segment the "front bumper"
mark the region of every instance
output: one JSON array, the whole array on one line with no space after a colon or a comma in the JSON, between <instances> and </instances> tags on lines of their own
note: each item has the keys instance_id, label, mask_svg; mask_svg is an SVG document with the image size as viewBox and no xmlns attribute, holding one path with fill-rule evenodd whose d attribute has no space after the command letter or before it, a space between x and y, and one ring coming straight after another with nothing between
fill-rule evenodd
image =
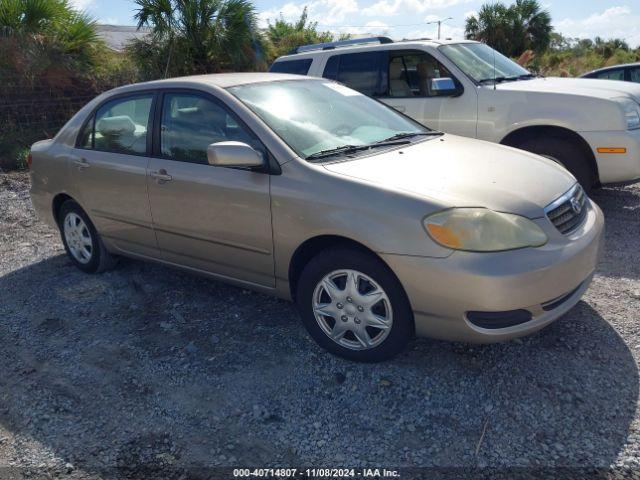
<instances>
[{"instance_id":1,"label":"front bumper","mask_svg":"<svg viewBox=\"0 0 640 480\"><path fill-rule=\"evenodd\" d=\"M549 242L542 247L491 253L455 252L447 258L429 258L387 254L381 255L396 274L404 287L413 310L417 335L447 340L490 343L526 335L540 329L570 310L580 299L589 286L603 249L604 223L602 212L593 202L589 201L589 210L581 227L566 236L559 234L546 217L536 220L549 234ZM467 316L467 312L502 312L524 310L531 312L531 320L503 328L482 328L470 322Z\"/></svg>"},{"instance_id":2,"label":"front bumper","mask_svg":"<svg viewBox=\"0 0 640 480\"><path fill-rule=\"evenodd\" d=\"M600 182L604 184L608 183L625 182L640 179L640 129L628 131L586 132L580 132L580 134L587 142L591 147L596 159ZM611 148L622 148L627 151L624 153L602 153L598 152L598 148L604 149Z\"/></svg>"}]
</instances>

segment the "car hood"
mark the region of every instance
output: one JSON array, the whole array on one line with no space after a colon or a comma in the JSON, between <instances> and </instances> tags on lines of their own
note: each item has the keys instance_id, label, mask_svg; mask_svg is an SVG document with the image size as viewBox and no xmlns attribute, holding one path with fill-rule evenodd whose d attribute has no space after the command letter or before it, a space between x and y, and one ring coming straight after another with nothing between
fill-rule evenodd
<instances>
[{"instance_id":1,"label":"car hood","mask_svg":"<svg viewBox=\"0 0 640 480\"><path fill-rule=\"evenodd\" d=\"M527 80L501 83L496 86L497 90L532 92L540 92L562 94L569 94L599 98L604 99L610 99L623 96L632 96L636 101L640 102L640 84L629 82L593 79L549 77L547 78L538 78Z\"/></svg>"},{"instance_id":2,"label":"car hood","mask_svg":"<svg viewBox=\"0 0 640 480\"><path fill-rule=\"evenodd\" d=\"M569 190L576 180L569 172L551 160L516 149L482 141L446 134L441 137L432 139L382 153L323 165L328 171L356 178L390 189L411 193L432 202L436 208L460 207L485 207L498 211L514 213L532 218L542 217L544 207Z\"/></svg>"}]
</instances>

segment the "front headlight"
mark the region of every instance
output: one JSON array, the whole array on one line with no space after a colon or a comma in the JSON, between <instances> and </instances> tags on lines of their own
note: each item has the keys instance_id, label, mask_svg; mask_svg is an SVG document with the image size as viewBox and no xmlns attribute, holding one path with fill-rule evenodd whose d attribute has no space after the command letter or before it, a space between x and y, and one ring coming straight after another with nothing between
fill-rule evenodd
<instances>
[{"instance_id":1,"label":"front headlight","mask_svg":"<svg viewBox=\"0 0 640 480\"><path fill-rule=\"evenodd\" d=\"M615 99L622 107L624 116L626 120L628 130L632 130L640 128L640 105L631 99L626 97L620 97Z\"/></svg>"},{"instance_id":2,"label":"front headlight","mask_svg":"<svg viewBox=\"0 0 640 480\"><path fill-rule=\"evenodd\" d=\"M424 219L424 225L430 237L439 244L450 249L480 252L488 252L501 251L527 247L538 247L544 245L548 239L546 235L540 227L530 220L519 215L496 212L485 208L455 208L430 215Z\"/></svg>"}]
</instances>

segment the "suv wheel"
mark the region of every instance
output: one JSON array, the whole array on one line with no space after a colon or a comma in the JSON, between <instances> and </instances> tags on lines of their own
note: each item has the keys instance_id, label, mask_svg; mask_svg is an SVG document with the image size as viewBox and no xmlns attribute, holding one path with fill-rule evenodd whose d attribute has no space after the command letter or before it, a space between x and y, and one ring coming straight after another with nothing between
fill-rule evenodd
<instances>
[{"instance_id":1,"label":"suv wheel","mask_svg":"<svg viewBox=\"0 0 640 480\"><path fill-rule=\"evenodd\" d=\"M404 291L396 278L385 264L373 256L354 249L336 249L322 252L307 264L300 277L297 293L297 303L305 327L317 343L330 352L345 358L358 361L381 361L392 357L404 349L413 332L413 315Z\"/></svg>"},{"instance_id":2,"label":"suv wheel","mask_svg":"<svg viewBox=\"0 0 640 480\"><path fill-rule=\"evenodd\" d=\"M65 249L72 262L81 270L88 273L98 273L112 268L118 260L106 250L93 224L77 202L68 199L62 205L58 214L60 232Z\"/></svg>"}]
</instances>

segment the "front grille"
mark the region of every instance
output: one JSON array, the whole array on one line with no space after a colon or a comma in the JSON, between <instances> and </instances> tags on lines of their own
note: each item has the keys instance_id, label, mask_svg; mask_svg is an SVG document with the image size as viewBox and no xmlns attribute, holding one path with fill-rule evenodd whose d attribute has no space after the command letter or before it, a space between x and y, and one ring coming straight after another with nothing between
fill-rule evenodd
<instances>
[{"instance_id":1,"label":"front grille","mask_svg":"<svg viewBox=\"0 0 640 480\"><path fill-rule=\"evenodd\" d=\"M548 206L545 210L548 218L562 234L569 234L581 225L587 213L587 197L580 185L576 185L574 188Z\"/></svg>"}]
</instances>

